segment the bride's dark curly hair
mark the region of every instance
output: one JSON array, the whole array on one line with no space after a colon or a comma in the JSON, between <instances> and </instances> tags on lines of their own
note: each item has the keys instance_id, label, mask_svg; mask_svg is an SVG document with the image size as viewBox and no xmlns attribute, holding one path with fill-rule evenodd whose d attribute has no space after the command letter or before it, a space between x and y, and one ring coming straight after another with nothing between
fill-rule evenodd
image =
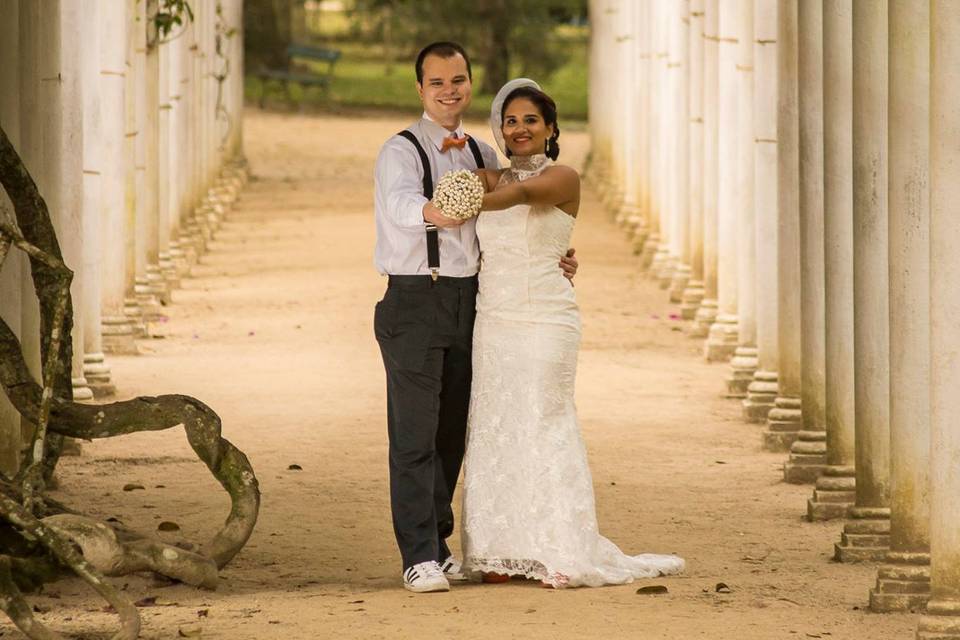
<instances>
[{"instance_id":1,"label":"bride's dark curly hair","mask_svg":"<svg viewBox=\"0 0 960 640\"><path fill-rule=\"evenodd\" d=\"M519 98L526 98L536 105L546 126L553 125L554 133L546 142L545 154L554 161L558 158L560 149L557 141L560 135L560 130L557 119L557 108L553 99L544 92L529 86L525 86L516 89L509 93L503 104L501 111L501 124L504 119L504 115L511 102ZM511 153L507 147L506 155L510 157Z\"/></svg>"}]
</instances>

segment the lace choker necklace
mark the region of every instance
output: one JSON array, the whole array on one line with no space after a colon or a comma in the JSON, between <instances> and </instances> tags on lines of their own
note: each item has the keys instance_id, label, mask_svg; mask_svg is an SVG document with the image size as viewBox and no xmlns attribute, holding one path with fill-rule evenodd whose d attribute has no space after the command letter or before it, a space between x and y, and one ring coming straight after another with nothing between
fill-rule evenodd
<instances>
[{"instance_id":1,"label":"lace choker necklace","mask_svg":"<svg viewBox=\"0 0 960 640\"><path fill-rule=\"evenodd\" d=\"M522 156L514 155L510 158L512 170L520 172L537 172L544 168L550 161L548 157L544 154L534 154L536 155Z\"/></svg>"}]
</instances>

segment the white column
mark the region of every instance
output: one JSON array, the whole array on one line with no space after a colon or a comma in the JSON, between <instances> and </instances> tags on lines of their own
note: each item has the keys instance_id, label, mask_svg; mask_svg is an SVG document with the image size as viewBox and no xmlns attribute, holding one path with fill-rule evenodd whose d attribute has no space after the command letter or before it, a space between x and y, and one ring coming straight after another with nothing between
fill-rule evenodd
<instances>
[{"instance_id":1,"label":"white column","mask_svg":"<svg viewBox=\"0 0 960 640\"><path fill-rule=\"evenodd\" d=\"M952 0L933 0L930 5L931 54L930 61L930 250L931 450L930 486L931 506L930 531L931 570L931 598L918 625L917 640L960 639L960 465L960 433L955 422L960 410L960 359L960 338L956 324L960 310L960 227L957 223L957 204L960 200L960 181L957 176L960 163L960 67L960 5Z\"/></svg>"},{"instance_id":2,"label":"white column","mask_svg":"<svg viewBox=\"0 0 960 640\"><path fill-rule=\"evenodd\" d=\"M778 303L777 200L778 196L777 125L778 62L777 45L778 29L777 4L769 0L754 0L754 32L753 36L754 58L754 188L756 267L755 276L757 357L758 367L747 390L747 397L743 403L745 419L752 422L764 423L773 407L778 390Z\"/></svg>"},{"instance_id":3,"label":"white column","mask_svg":"<svg viewBox=\"0 0 960 640\"><path fill-rule=\"evenodd\" d=\"M32 169L42 176L37 183L47 204L65 264L74 272L71 288L73 318L71 374L74 394L78 400L90 399L92 394L83 377L83 336L82 305L77 304L82 298L83 274L83 246L81 216L82 194L82 100L79 90L79 75L78 44L72 36L76 6L72 3L51 0L40 7L39 36L43 44L39 61L39 93L38 108L30 113L42 126L42 161Z\"/></svg>"},{"instance_id":4,"label":"white column","mask_svg":"<svg viewBox=\"0 0 960 640\"><path fill-rule=\"evenodd\" d=\"M20 89L19 80L20 62L18 2L2 2L0 6L0 121L6 134L16 148L20 149L19 140L20 115L19 100ZM29 279L29 272L25 265L25 259L18 250L12 248L0 270L0 316L16 335L21 336L21 279ZM4 394L0 394L0 471L11 478L18 470L21 441L20 416ZM13 209L5 193L0 193L0 217L14 219Z\"/></svg>"},{"instance_id":5,"label":"white column","mask_svg":"<svg viewBox=\"0 0 960 640\"><path fill-rule=\"evenodd\" d=\"M889 4L889 170L890 412L890 549L870 596L870 609L880 612L920 610L929 597L930 385L930 237L929 233L930 137L930 13L928 4L911 5L895 2Z\"/></svg>"},{"instance_id":6,"label":"white column","mask_svg":"<svg viewBox=\"0 0 960 640\"><path fill-rule=\"evenodd\" d=\"M636 16L638 9L637 3L625 3L621 8L621 33L618 50L618 66L623 76L621 91L622 109L622 139L624 170L624 191L623 200L615 218L618 225L631 233L634 227L639 221L639 176L638 157L640 152L637 103L639 96L639 88L636 83L638 63L636 56L638 45L638 35L636 31Z\"/></svg>"},{"instance_id":7,"label":"white column","mask_svg":"<svg viewBox=\"0 0 960 640\"><path fill-rule=\"evenodd\" d=\"M704 296L703 269L703 206L704 130L703 110L704 84L703 70L704 66L704 0L691 0L687 58L689 69L688 75L689 115L688 177L689 183L687 202L689 226L688 243L690 275L681 297L681 317L686 320L693 320Z\"/></svg>"},{"instance_id":8,"label":"white column","mask_svg":"<svg viewBox=\"0 0 960 640\"><path fill-rule=\"evenodd\" d=\"M856 501L850 512L840 544L836 545L835 556L838 560L882 560L887 552L889 527L889 464L890 452L889 409L889 322L887 189L888 77L888 20L886 0L877 0L869 3L855 2L853 6L853 206L854 216L854 317L856 456Z\"/></svg>"},{"instance_id":9,"label":"white column","mask_svg":"<svg viewBox=\"0 0 960 640\"><path fill-rule=\"evenodd\" d=\"M719 0L719 36L718 153L719 168L717 197L718 291L718 313L705 345L704 353L707 361L728 361L735 351L738 340L737 309L737 221L738 197L737 190L738 156L737 152L738 100L737 60L738 54L738 0Z\"/></svg>"},{"instance_id":10,"label":"white column","mask_svg":"<svg viewBox=\"0 0 960 640\"><path fill-rule=\"evenodd\" d=\"M825 340L825 381L827 464L808 503L808 519L812 521L843 518L855 499L854 446L854 373L853 206L852 183L852 0L825 0L823 7L824 105L824 184Z\"/></svg>"},{"instance_id":11,"label":"white column","mask_svg":"<svg viewBox=\"0 0 960 640\"><path fill-rule=\"evenodd\" d=\"M635 110L630 117L633 122L635 144L633 158L636 173L635 192L632 196L635 210L626 212L627 224L635 254L642 256L644 245L650 233L649 215L647 210L649 185L648 181L649 167L649 123L648 119L650 50L646 17L649 11L649 0L639 0L634 3L631 17L634 40L632 67L635 71L631 87L633 96L632 100Z\"/></svg>"},{"instance_id":12,"label":"white column","mask_svg":"<svg viewBox=\"0 0 960 640\"><path fill-rule=\"evenodd\" d=\"M702 197L704 295L689 331L690 337L706 337L717 315L717 201L719 172L717 143L718 127L718 95L719 89L718 66L718 0L705 0L703 31L703 117L704 123Z\"/></svg>"},{"instance_id":13,"label":"white column","mask_svg":"<svg viewBox=\"0 0 960 640\"><path fill-rule=\"evenodd\" d=\"M763 435L764 447L769 450L783 451L788 449L802 427L801 403L800 290L799 148L798 75L798 8L794 0L778 0L778 112L777 133L778 155L777 237L778 255L777 273L778 281L778 395L773 409L768 413L767 428Z\"/></svg>"},{"instance_id":14,"label":"white column","mask_svg":"<svg viewBox=\"0 0 960 640\"><path fill-rule=\"evenodd\" d=\"M653 264L660 243L662 222L662 214L660 204L660 196L662 192L661 169L659 165L659 145L662 135L659 119L660 109L658 95L658 64L656 40L656 15L663 8L654 0L645 0L641 6L641 31L647 54L646 63L646 83L643 88L647 137L647 143L645 149L645 177L646 189L641 202L648 222L648 233L641 252L640 261L640 269L649 269L650 276L655 276L659 266Z\"/></svg>"},{"instance_id":15,"label":"white column","mask_svg":"<svg viewBox=\"0 0 960 640\"><path fill-rule=\"evenodd\" d=\"M798 6L799 36L799 130L801 286L801 399L803 410L803 427L790 450L790 455L784 466L784 481L792 483L814 483L826 465L825 400L825 306L823 170L823 8L821 2L800 2Z\"/></svg>"},{"instance_id":16,"label":"white column","mask_svg":"<svg viewBox=\"0 0 960 640\"><path fill-rule=\"evenodd\" d=\"M673 213L670 249L675 266L670 283L670 302L680 303L691 273L690 261L689 188L689 118L688 43L690 35L690 21L689 0L682 0L677 6L670 32L670 45L669 70L675 135L672 156L672 173L670 202Z\"/></svg>"},{"instance_id":17,"label":"white column","mask_svg":"<svg viewBox=\"0 0 960 640\"><path fill-rule=\"evenodd\" d=\"M653 262L651 273L663 290L669 286L675 266L670 251L674 213L671 209L670 187L674 170L672 160L675 148L671 141L676 134L676 115L672 111L674 107L670 88L669 55L670 25L676 14L679 3L664 3L654 2L657 7L655 24L657 84L658 88L656 97L659 112L660 142L655 150L658 169L658 208L660 212L660 234L659 243Z\"/></svg>"},{"instance_id":18,"label":"white column","mask_svg":"<svg viewBox=\"0 0 960 640\"><path fill-rule=\"evenodd\" d=\"M738 69L737 180L737 238L738 252L737 283L738 344L731 361L731 370L727 382L728 397L745 398L758 366L756 339L756 264L755 181L754 83L753 54L754 45L753 0L738 0Z\"/></svg>"},{"instance_id":19,"label":"white column","mask_svg":"<svg viewBox=\"0 0 960 640\"><path fill-rule=\"evenodd\" d=\"M113 3L100 0L100 21L102 37L100 41L100 68L99 83L101 114L101 222L102 335L104 352L113 353L137 353L133 338L133 325L125 313L127 238L126 180L127 160L125 155L126 113L125 79L126 69L127 23L126 11L118 11Z\"/></svg>"},{"instance_id":20,"label":"white column","mask_svg":"<svg viewBox=\"0 0 960 640\"><path fill-rule=\"evenodd\" d=\"M101 333L101 165L101 111L99 86L100 78L100 3L96 0L82 0L81 12L83 40L81 89L83 96L83 200L82 204L83 264L83 276L82 299L74 301L75 306L82 307L84 348L82 362L84 375L95 397L106 397L115 391L111 381L111 370L104 357Z\"/></svg>"}]
</instances>

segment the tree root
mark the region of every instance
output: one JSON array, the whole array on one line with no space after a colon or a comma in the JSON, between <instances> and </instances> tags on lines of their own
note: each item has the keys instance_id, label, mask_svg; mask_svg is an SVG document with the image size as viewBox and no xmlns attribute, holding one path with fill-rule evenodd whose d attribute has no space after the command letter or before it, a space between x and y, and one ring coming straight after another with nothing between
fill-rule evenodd
<instances>
[{"instance_id":1,"label":"tree root","mask_svg":"<svg viewBox=\"0 0 960 640\"><path fill-rule=\"evenodd\" d=\"M63 640L62 636L53 632L34 618L32 610L24 598L13 578L11 558L0 554L0 609L9 617L16 627L28 637L34 640Z\"/></svg>"},{"instance_id":2,"label":"tree root","mask_svg":"<svg viewBox=\"0 0 960 640\"><path fill-rule=\"evenodd\" d=\"M140 618L136 607L105 580L102 574L76 550L70 540L64 538L56 530L37 519L21 505L5 496L0 496L0 516L19 530L25 537L38 541L53 555L69 567L113 607L120 617L121 629L112 636L112 640L134 640L139 635L140 625ZM30 617L27 629L20 627L31 640L39 640L58 637ZM23 602L18 591L11 594L12 607L16 615L21 616L22 607L17 604L18 599ZM40 628L40 635L31 635L30 631L36 632Z\"/></svg>"}]
</instances>

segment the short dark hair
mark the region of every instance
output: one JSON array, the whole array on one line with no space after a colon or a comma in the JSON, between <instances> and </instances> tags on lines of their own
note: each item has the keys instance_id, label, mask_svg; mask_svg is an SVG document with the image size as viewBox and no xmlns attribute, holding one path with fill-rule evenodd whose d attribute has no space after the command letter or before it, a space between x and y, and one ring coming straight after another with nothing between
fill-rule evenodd
<instances>
[{"instance_id":1,"label":"short dark hair","mask_svg":"<svg viewBox=\"0 0 960 640\"><path fill-rule=\"evenodd\" d=\"M417 82L422 85L423 77L423 65L425 58L429 55L435 55L445 59L453 57L459 54L462 56L466 63L468 77L472 82L472 72L470 60L466 52L462 46L455 42L443 41L440 41L429 44L421 50L416 59L415 68Z\"/></svg>"},{"instance_id":2,"label":"short dark hair","mask_svg":"<svg viewBox=\"0 0 960 640\"><path fill-rule=\"evenodd\" d=\"M505 112L510 104L518 98L525 98L531 101L537 108L546 126L554 126L554 133L547 143L546 155L553 160L557 160L559 153L559 146L557 140L560 135L560 129L558 123L558 115L555 101L546 93L531 86L522 86L510 92L504 101L501 111L501 124L503 121ZM510 153L508 148L507 152L508 158Z\"/></svg>"}]
</instances>

